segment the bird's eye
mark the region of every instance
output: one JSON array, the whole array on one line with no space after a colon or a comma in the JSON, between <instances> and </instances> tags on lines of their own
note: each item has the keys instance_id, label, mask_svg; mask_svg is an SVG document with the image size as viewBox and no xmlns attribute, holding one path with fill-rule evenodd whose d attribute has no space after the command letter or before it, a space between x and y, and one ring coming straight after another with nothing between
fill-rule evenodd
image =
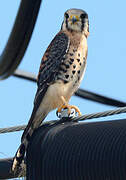
<instances>
[{"instance_id":1,"label":"bird's eye","mask_svg":"<svg viewBox=\"0 0 126 180\"><path fill-rule=\"evenodd\" d=\"M83 19L87 17L87 14L84 13L80 15L80 18Z\"/></svg>"},{"instance_id":2,"label":"bird's eye","mask_svg":"<svg viewBox=\"0 0 126 180\"><path fill-rule=\"evenodd\" d=\"M65 13L65 17L68 18L69 18L69 17L68 13Z\"/></svg>"}]
</instances>

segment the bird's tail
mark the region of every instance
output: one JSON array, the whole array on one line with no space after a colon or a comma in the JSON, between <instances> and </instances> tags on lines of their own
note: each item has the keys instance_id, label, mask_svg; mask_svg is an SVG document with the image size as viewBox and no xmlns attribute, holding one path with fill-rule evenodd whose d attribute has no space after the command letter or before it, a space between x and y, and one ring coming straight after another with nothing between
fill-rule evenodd
<instances>
[{"instance_id":1,"label":"bird's tail","mask_svg":"<svg viewBox=\"0 0 126 180\"><path fill-rule=\"evenodd\" d=\"M19 174L20 172L20 168L24 158L25 153L25 149L26 149L24 142L23 144L22 142L18 149L14 157L11 171L15 173L13 174Z\"/></svg>"},{"instance_id":2,"label":"bird's tail","mask_svg":"<svg viewBox=\"0 0 126 180\"><path fill-rule=\"evenodd\" d=\"M27 149L28 144L33 133L35 129L37 129L45 118L47 116L48 112L44 113L44 112L40 114L42 115L35 116L36 113L33 112L27 126L26 127L22 136L21 140L21 144L18 149L15 155L13 160L12 169L11 169L15 174L19 173L21 166L22 163L24 158L25 153Z\"/></svg>"}]
</instances>

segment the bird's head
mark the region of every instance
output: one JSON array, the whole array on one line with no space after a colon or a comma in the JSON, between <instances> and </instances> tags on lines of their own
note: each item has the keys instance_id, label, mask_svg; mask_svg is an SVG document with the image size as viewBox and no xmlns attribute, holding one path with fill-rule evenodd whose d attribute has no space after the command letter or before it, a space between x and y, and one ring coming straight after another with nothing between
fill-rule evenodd
<instances>
[{"instance_id":1,"label":"bird's head","mask_svg":"<svg viewBox=\"0 0 126 180\"><path fill-rule=\"evenodd\" d=\"M84 33L87 37L89 33L89 25L88 14L84 11L80 9L71 9L67 10L64 14L64 21L63 21L61 29L65 31L66 30L71 31L84 32Z\"/></svg>"}]
</instances>

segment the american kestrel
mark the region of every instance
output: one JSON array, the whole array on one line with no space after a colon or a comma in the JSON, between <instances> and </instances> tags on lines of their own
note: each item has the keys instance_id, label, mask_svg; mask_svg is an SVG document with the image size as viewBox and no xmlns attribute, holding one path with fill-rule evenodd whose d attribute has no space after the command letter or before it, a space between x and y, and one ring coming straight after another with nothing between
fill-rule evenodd
<instances>
[{"instance_id":1,"label":"american kestrel","mask_svg":"<svg viewBox=\"0 0 126 180\"><path fill-rule=\"evenodd\" d=\"M73 107L77 111L80 116L80 111L76 106L72 106L68 104L70 98L78 88L83 77L86 68L87 50L88 52L87 42L87 38L89 34L89 25L88 14L84 11L80 9L70 9L65 12L63 21L60 32L57 34L48 47L42 59L40 66L37 83L38 87L34 102L34 106L32 114L27 126L25 129L21 139L21 144L17 151L17 152L14 158L12 167L12 171L16 172L20 166L21 163L24 157L25 152L27 148L28 143L35 129L38 128L49 112L57 108L59 113L63 108L67 108L69 115Z\"/></svg>"}]
</instances>

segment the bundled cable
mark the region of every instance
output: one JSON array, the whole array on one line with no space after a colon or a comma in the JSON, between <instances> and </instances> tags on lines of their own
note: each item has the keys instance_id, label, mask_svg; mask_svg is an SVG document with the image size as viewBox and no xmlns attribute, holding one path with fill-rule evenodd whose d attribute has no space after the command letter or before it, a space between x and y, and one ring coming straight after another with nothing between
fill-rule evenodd
<instances>
[{"instance_id":1,"label":"bundled cable","mask_svg":"<svg viewBox=\"0 0 126 180\"><path fill-rule=\"evenodd\" d=\"M48 180L126 180L126 151L125 153L126 145L126 120L116 120L118 121L99 122L91 123L87 123L67 122L51 126L46 128L41 126L34 134L28 148L27 153L27 161L26 159L27 167L27 180L43 180L41 179Z\"/></svg>"}]
</instances>

